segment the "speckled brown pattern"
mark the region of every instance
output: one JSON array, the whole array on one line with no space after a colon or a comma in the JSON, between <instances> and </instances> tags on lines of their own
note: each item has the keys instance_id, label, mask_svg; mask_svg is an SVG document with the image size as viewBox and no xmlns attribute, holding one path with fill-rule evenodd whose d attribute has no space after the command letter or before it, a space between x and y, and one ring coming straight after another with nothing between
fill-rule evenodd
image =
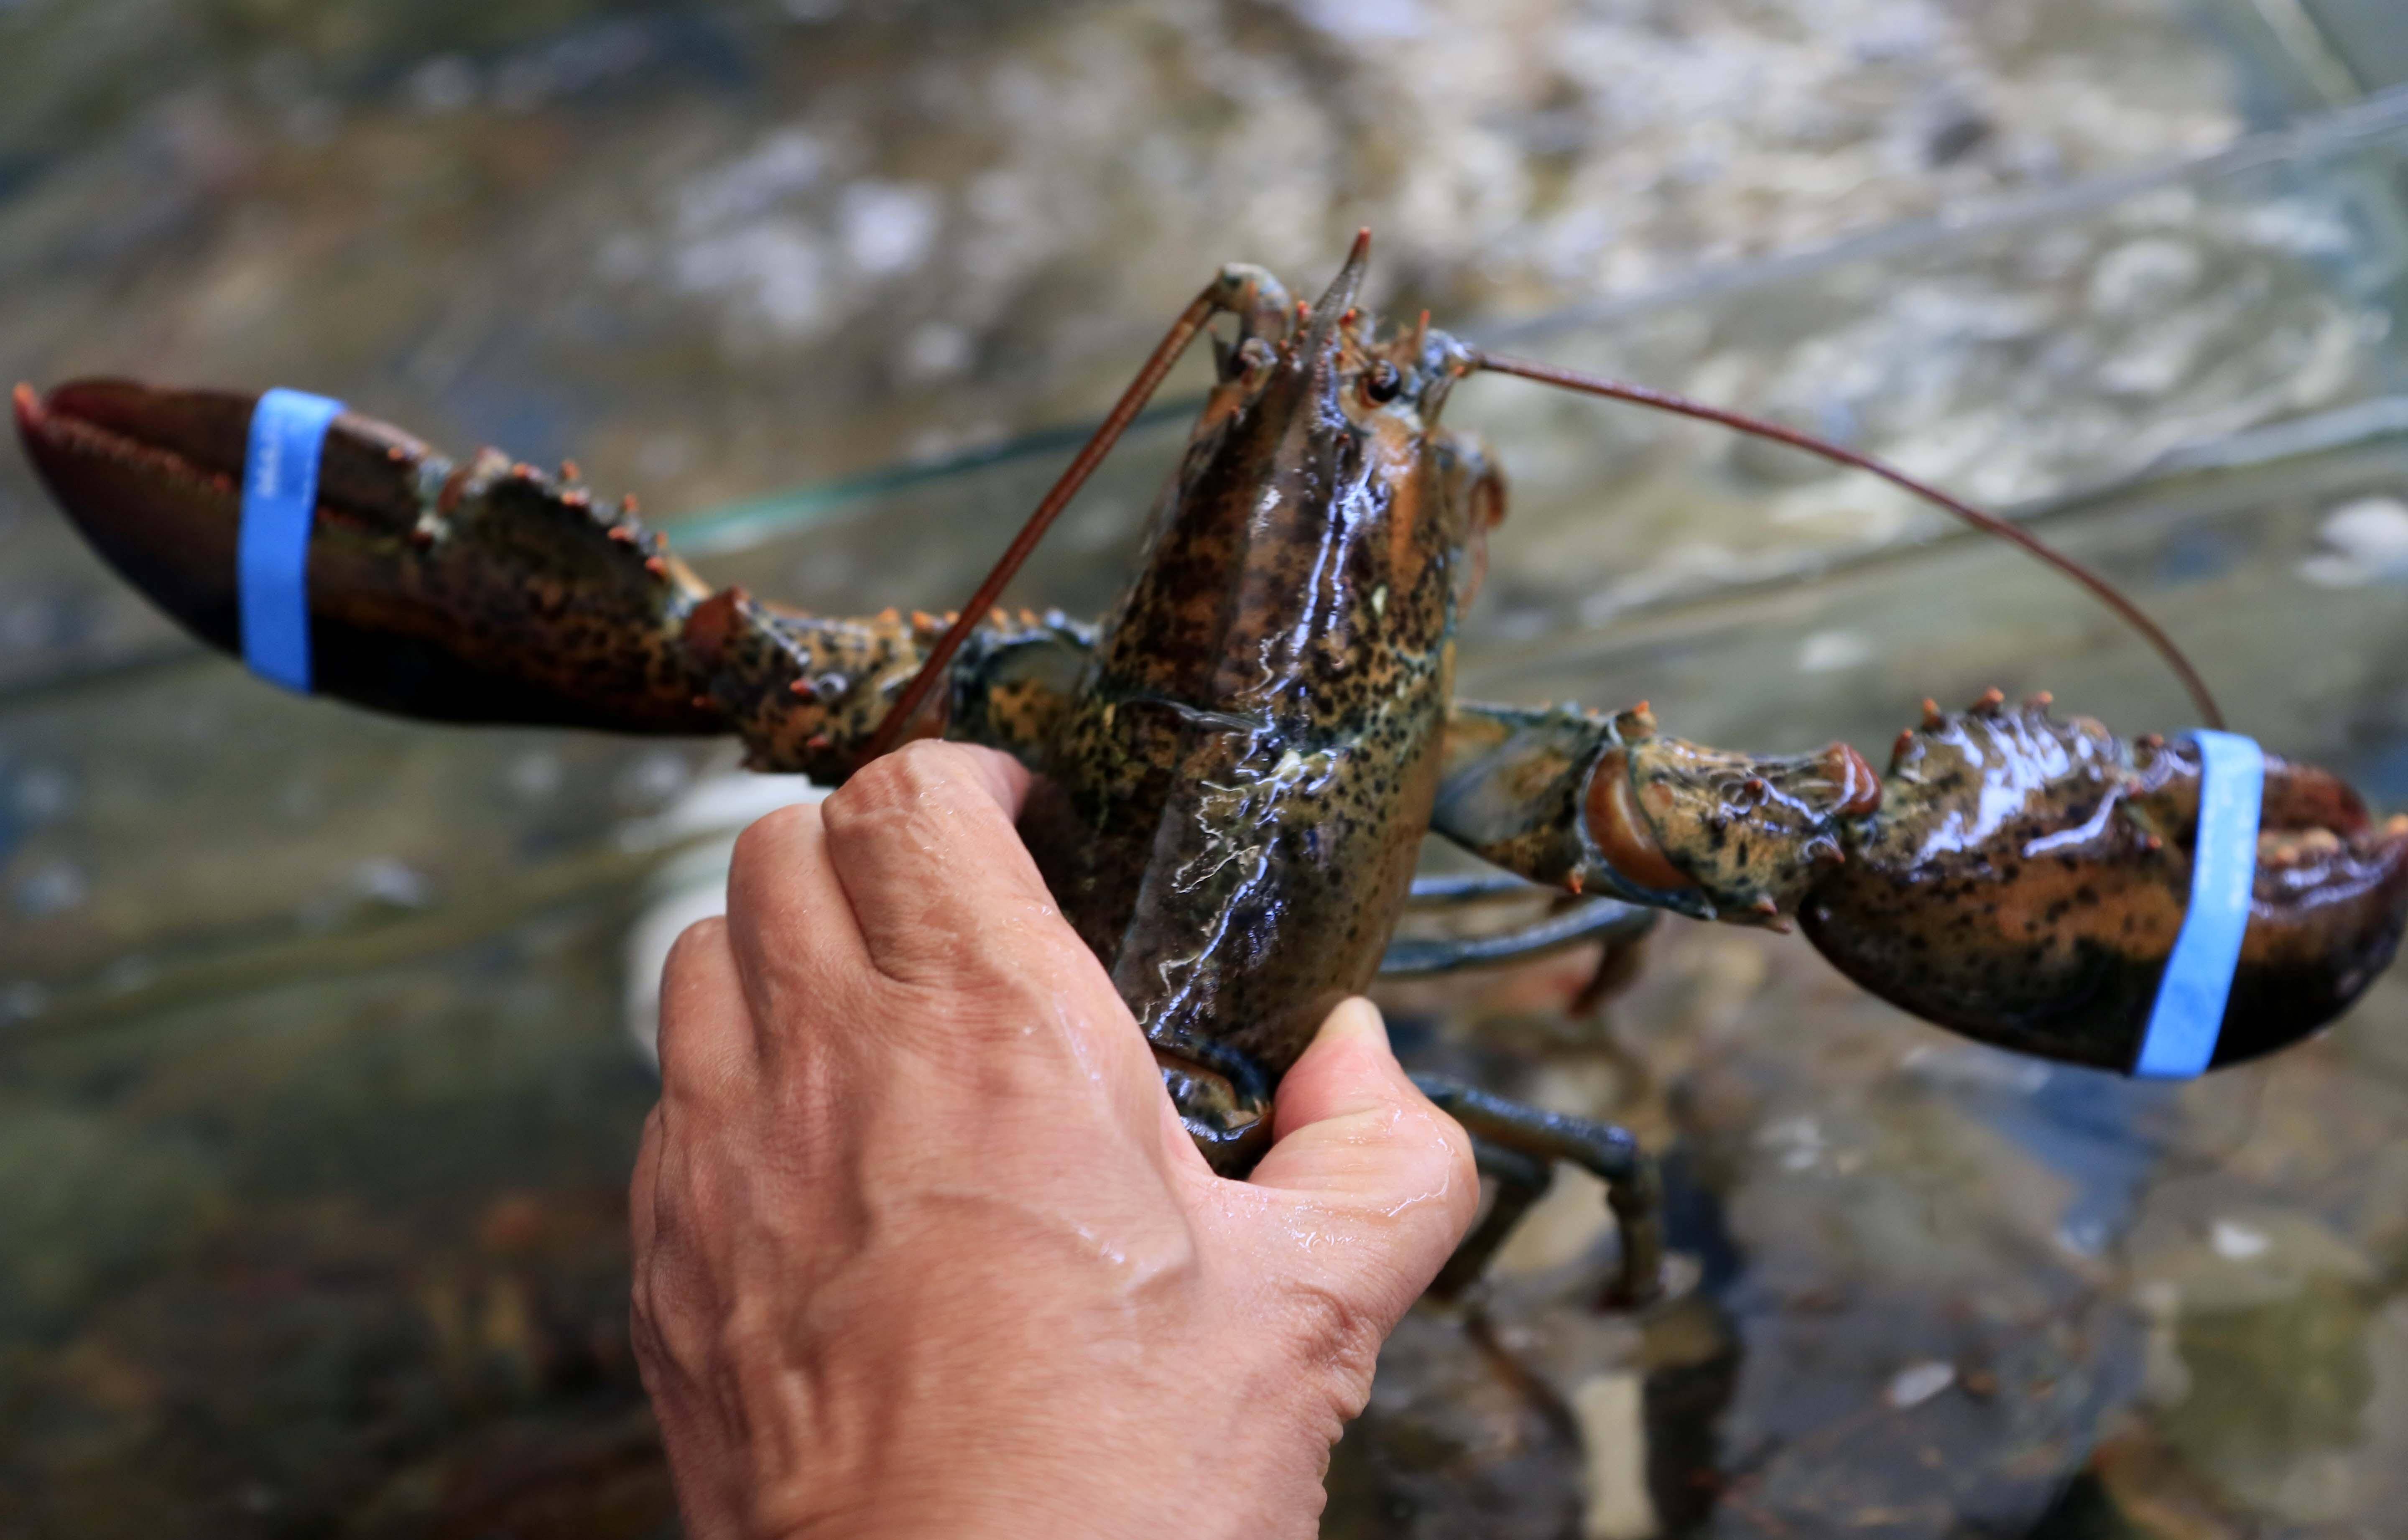
<instances>
[{"instance_id":1,"label":"speckled brown pattern","mask_svg":"<svg viewBox=\"0 0 2408 1540\"><path fill-rule=\"evenodd\" d=\"M711 733L727 725L684 657L678 632L706 588L626 515L595 506L585 489L485 450L458 466L410 436L366 418L345 413L327 436L309 557L312 651L319 692L434 720L555 723L641 732ZM45 479L102 555L206 642L238 651L235 572L240 472L255 393L167 390L106 379L64 385L43 400L21 390L15 402L22 439Z\"/></svg>"},{"instance_id":2,"label":"speckled brown pattern","mask_svg":"<svg viewBox=\"0 0 2408 1540\"><path fill-rule=\"evenodd\" d=\"M953 617L889 612L867 619L822 618L755 600L733 588L695 605L684 624L684 645L707 689L746 744L748 767L807 774L825 783L838 783L856 767L867 740ZM1092 652L1092 634L1059 616L998 615L972 633L973 642L954 663L947 713L924 719L920 729L1001 748L1035 765L1060 734L1070 692ZM947 727L952 714L962 715L966 727Z\"/></svg>"},{"instance_id":3,"label":"speckled brown pattern","mask_svg":"<svg viewBox=\"0 0 2408 1540\"><path fill-rule=\"evenodd\" d=\"M1705 892L1721 918L1777 923L1809 884L1842 858L1841 833L1848 822L1879 807L1882 792L1873 772L1856 750L1839 742L1811 755L1759 757L1703 747L1657 734L1633 742L1627 755L1631 798L1656 845ZM1590 796L1588 823L1594 834L1604 820L1598 797Z\"/></svg>"},{"instance_id":4,"label":"speckled brown pattern","mask_svg":"<svg viewBox=\"0 0 2408 1540\"><path fill-rule=\"evenodd\" d=\"M1701 918L1779 926L1811 881L1839 858L1843 827L1879 803L1879 787L1869 765L1843 743L1803 757L1758 757L1707 748L1664 734L1644 705L1612 718L1573 708L1530 710L1457 703L1452 708L1446 770L1431 827L1497 864L1543 883L1656 905Z\"/></svg>"},{"instance_id":5,"label":"speckled brown pattern","mask_svg":"<svg viewBox=\"0 0 2408 1540\"><path fill-rule=\"evenodd\" d=\"M2091 720L2057 720L2039 703L2006 708L1993 694L1965 715L1936 714L1899 739L1879 812L1850 828L1847 863L1821 877L1799 911L1813 942L1856 982L1918 1015L2005 1048L2114 1069L2129 1069L2186 905L2200 789L2196 751L2146 740L2129 748ZM2271 757L2253 906L2215 1062L2231 1063L2293 1042L2338 1016L2390 961L2408 913L2408 818L2372 826L2354 793L2328 773Z\"/></svg>"},{"instance_id":6,"label":"speckled brown pattern","mask_svg":"<svg viewBox=\"0 0 2408 1540\"><path fill-rule=\"evenodd\" d=\"M1880 778L1845 745L1786 759L1739 755L1664 735L1644 706L1617 715L1450 703L1454 630L1503 506L1503 480L1473 443L1436 424L1471 355L1424 322L1387 333L1353 307L1362 247L1317 307L1299 307L1261 269L1225 268L1204 301L1235 320L1218 381L1156 513L1140 573L1101 626L997 613L973 631L919 729L1005 749L1040 774L1022 825L1060 904L1142 1021L1189 1128L1222 1170L1242 1170L1264 1143L1270 1094L1333 1002L1373 977L1427 830L1538 882L1741 923L1784 925L1795 911L1818 947L1865 987L1935 1021L2023 1052L2127 1068L2185 907L2199 772L2191 752L1986 698L1962 717L1931 711ZM557 478L486 449L458 464L386 424L345 414L328 436L310 557L313 646L321 692L423 718L741 735L751 765L842 780L950 618L819 618L703 585L624 508L599 509L567 466ZM88 380L15 401L27 452L97 549L197 635L233 651L237 485L253 395ZM2388 961L2408 920L2408 819L2373 828L2350 791L2326 773L2272 763L2255 905L2217 1061L2228 1063L2292 1041L2340 1013Z\"/></svg>"},{"instance_id":7,"label":"speckled brown pattern","mask_svg":"<svg viewBox=\"0 0 2408 1540\"><path fill-rule=\"evenodd\" d=\"M752 767L839 780L856 765L859 749L942 625L937 616L820 619L729 591L714 595L624 504L605 508L566 471L558 478L485 449L459 464L383 422L345 413L326 439L308 563L316 690L373 707L436 720L551 723L631 732L740 734ZM45 478L101 553L202 639L227 651L239 650L235 575L240 470L255 395L93 380L16 397L21 435ZM1024 660L980 708L983 733L1025 757L1058 722L1064 686L1057 674L1050 701ZM1001 648L1041 635L1084 652L1087 633L1058 618L1020 617L982 628L975 664L957 672L974 691Z\"/></svg>"},{"instance_id":8,"label":"speckled brown pattern","mask_svg":"<svg viewBox=\"0 0 2408 1540\"><path fill-rule=\"evenodd\" d=\"M1480 535L1501 513L1501 483L1474 447L1434 427L1435 414L1469 357L1426 325L1386 336L1352 307L1359 253L1308 326L1274 278L1253 268L1225 270L1213 297L1238 320L1218 387L1160 510L1142 570L1099 635L1035 616L983 626L953 669L946 712L926 726L1005 748L1045 773L1025 826L1067 913L1114 973L1205 1145L1234 1170L1260 1146L1271 1090L1335 1001L1369 982L1405 894L1438 775L1456 608L1477 580ZM941 626L936 617L816 618L704 587L626 516L595 510L581 488L485 451L460 468L383 425L347 416L331 435L312 553L311 595L322 692L418 716L741 734L752 764L839 780ZM232 649L236 478L253 396L97 383L19 400L22 434L55 491L103 550L209 641ZM407 678L375 663L410 659Z\"/></svg>"},{"instance_id":9,"label":"speckled brown pattern","mask_svg":"<svg viewBox=\"0 0 2408 1540\"><path fill-rule=\"evenodd\" d=\"M1241 1168L1262 1143L1270 1091L1336 1000L1369 984L1403 900L1437 781L1457 606L1473 580L1476 536L1501 508L1496 481L1477 449L1434 427L1436 414L1464 359L1450 338L1418 330L1383 339L1351 304L1357 270L1350 266L1300 328L1287 310L1258 307L1224 354L1224 375L1154 518L1140 572L1111 616L1023 825L1064 910L1106 964L1174 1073L1174 1091L1200 1142L1224 1168Z\"/></svg>"}]
</instances>

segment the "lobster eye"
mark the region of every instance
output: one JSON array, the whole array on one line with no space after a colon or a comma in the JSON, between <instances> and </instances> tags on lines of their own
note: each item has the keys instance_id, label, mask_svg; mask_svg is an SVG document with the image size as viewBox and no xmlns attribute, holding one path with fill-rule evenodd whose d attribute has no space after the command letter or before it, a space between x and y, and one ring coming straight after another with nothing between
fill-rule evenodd
<instances>
[{"instance_id":1,"label":"lobster eye","mask_svg":"<svg viewBox=\"0 0 2408 1540\"><path fill-rule=\"evenodd\" d=\"M1379 360L1363 376L1363 393L1371 403L1383 405L1394 400L1400 392L1402 382L1399 373L1393 364L1385 360Z\"/></svg>"}]
</instances>

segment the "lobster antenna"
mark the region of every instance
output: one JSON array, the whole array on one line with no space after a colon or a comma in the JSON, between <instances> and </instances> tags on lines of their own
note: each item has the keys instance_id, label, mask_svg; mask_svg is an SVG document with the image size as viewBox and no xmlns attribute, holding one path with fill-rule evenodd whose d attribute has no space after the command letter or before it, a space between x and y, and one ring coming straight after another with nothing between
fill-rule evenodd
<instances>
[{"instance_id":1,"label":"lobster antenna","mask_svg":"<svg viewBox=\"0 0 2408 1540\"><path fill-rule=\"evenodd\" d=\"M881 720L863 754L865 763L895 749L968 636L1054 520L1145 406L1165 377L1218 308L1215 291L1207 291L1186 307L1144 364L1110 413L1047 493L931 651L898 699Z\"/></svg>"},{"instance_id":2,"label":"lobster antenna","mask_svg":"<svg viewBox=\"0 0 2408 1540\"><path fill-rule=\"evenodd\" d=\"M1223 306L1222 287L1216 282L1190 303L1146 361L1107 417L1041 501L876 728L863 753L865 763L895 749L969 635L1033 550L1055 518L1076 494L1140 412L1193 340ZM1331 327L1359 281L1368 255L1371 232L1360 228L1343 267L1325 299L1325 315L1314 321L1315 327ZM1311 335L1318 340L1329 334L1318 329Z\"/></svg>"},{"instance_id":3,"label":"lobster antenna","mask_svg":"<svg viewBox=\"0 0 2408 1540\"><path fill-rule=\"evenodd\" d=\"M1474 352L1473 367L1700 420L1790 446L1843 465L1866 471L1950 512L1974 527L2017 546L2085 587L2145 638L2179 678L2209 728L2222 730L2225 720L2208 687L2180 649L2143 610L2101 576L2018 526L1979 509L1883 462L1771 421L1724 409L1672 393L1541 363Z\"/></svg>"}]
</instances>

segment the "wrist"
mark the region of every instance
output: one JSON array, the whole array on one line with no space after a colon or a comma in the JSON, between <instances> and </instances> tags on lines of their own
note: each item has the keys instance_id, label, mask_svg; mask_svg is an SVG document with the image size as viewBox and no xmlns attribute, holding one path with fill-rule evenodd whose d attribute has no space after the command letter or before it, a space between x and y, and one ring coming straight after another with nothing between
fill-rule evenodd
<instances>
[{"instance_id":1,"label":"wrist","mask_svg":"<svg viewBox=\"0 0 2408 1540\"><path fill-rule=\"evenodd\" d=\"M1184 1422L1154 1437L1131 1438L1125 1422L1115 1432L1101 1419L1086 1421L1082 1434L1050 1439L1031 1449L1025 1426L998 1438L958 1432L910 1453L890 1447L875 1469L836 1480L798 1479L781 1502L767 1495L742 1540L1122 1540L1125 1537L1175 1532L1184 1540L1268 1540L1316 1533L1329 1445L1326 1438L1272 1438L1268 1428L1254 1427L1233 1438L1197 1436Z\"/></svg>"}]
</instances>

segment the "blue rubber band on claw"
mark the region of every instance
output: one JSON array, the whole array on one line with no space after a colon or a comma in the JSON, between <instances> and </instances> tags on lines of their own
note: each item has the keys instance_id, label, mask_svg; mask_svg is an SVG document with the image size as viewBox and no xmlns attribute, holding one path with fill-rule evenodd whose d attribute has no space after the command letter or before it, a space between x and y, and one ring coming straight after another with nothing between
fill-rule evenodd
<instances>
[{"instance_id":1,"label":"blue rubber band on claw","mask_svg":"<svg viewBox=\"0 0 2408 1540\"><path fill-rule=\"evenodd\" d=\"M341 402L293 390L272 389L259 399L251 422L243 484L237 554L238 608L244 659L253 673L295 692L308 693L312 681L307 568L324 436L334 418L345 409Z\"/></svg>"},{"instance_id":2,"label":"blue rubber band on claw","mask_svg":"<svg viewBox=\"0 0 2408 1540\"><path fill-rule=\"evenodd\" d=\"M2163 977L2132 1073L2154 1078L2189 1078L2202 1074L2213 1062L2249 917L2256 865L2265 770L2263 751L2252 739L2226 733L2202 731L2188 734L2200 750L2202 782L2188 907Z\"/></svg>"}]
</instances>

